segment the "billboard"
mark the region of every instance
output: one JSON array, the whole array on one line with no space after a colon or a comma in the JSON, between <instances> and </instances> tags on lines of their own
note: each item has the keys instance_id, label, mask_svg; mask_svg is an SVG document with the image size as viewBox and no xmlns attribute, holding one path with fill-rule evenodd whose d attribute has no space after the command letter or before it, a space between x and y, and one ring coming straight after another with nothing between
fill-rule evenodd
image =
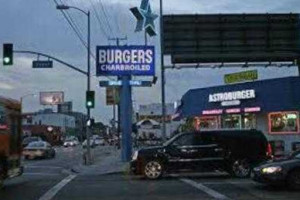
<instances>
[{"instance_id":1,"label":"billboard","mask_svg":"<svg viewBox=\"0 0 300 200\"><path fill-rule=\"evenodd\" d=\"M155 50L154 46L139 46L133 45L135 46L97 46L96 51L96 72L97 76L119 76L126 75L155 76Z\"/></svg>"},{"instance_id":2,"label":"billboard","mask_svg":"<svg viewBox=\"0 0 300 200\"><path fill-rule=\"evenodd\" d=\"M172 64L181 63L227 63L250 62L291 62L300 57L300 14L211 14L209 15L167 15L163 17L164 29L164 55L171 55Z\"/></svg>"},{"instance_id":3,"label":"billboard","mask_svg":"<svg viewBox=\"0 0 300 200\"><path fill-rule=\"evenodd\" d=\"M40 104L43 105L56 105L64 103L64 92L59 91L56 91L52 92L40 92Z\"/></svg>"}]
</instances>

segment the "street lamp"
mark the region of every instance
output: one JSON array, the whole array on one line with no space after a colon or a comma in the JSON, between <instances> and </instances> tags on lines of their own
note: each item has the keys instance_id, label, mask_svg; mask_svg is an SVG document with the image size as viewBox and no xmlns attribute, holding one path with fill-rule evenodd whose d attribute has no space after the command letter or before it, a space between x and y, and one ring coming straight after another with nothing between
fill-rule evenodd
<instances>
[{"instance_id":1,"label":"street lamp","mask_svg":"<svg viewBox=\"0 0 300 200\"><path fill-rule=\"evenodd\" d=\"M71 8L75 9L83 13L87 16L88 20L87 29L87 66L87 91L90 91L90 11L87 12L79 8L72 6L65 5L61 4L63 5L58 5L55 7L59 10L67 10ZM91 164L90 144L90 140L89 127L86 128L87 144L87 164ZM87 107L87 113L88 121L90 118L90 108L89 106L85 106Z\"/></svg>"}]
</instances>

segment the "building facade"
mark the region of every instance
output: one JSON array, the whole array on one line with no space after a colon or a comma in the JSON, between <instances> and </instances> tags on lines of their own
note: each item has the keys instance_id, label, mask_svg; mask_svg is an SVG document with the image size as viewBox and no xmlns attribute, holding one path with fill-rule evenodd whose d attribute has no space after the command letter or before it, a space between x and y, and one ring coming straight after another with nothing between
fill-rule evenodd
<instances>
[{"instance_id":1,"label":"building facade","mask_svg":"<svg viewBox=\"0 0 300 200\"><path fill-rule=\"evenodd\" d=\"M162 105L160 104L151 104L147 105L140 105L138 115L137 114L138 134L141 137L147 136L146 137L152 136L156 138L161 138L162 136L161 125L163 117L162 116ZM169 103L167 104L166 105L166 135L169 139L171 137L173 133L177 130L181 123L180 121L173 121L172 118L175 112L175 108L173 103Z\"/></svg>"},{"instance_id":2,"label":"building facade","mask_svg":"<svg viewBox=\"0 0 300 200\"><path fill-rule=\"evenodd\" d=\"M300 77L289 77L266 80L221 86L189 90L182 98L182 103L180 107L177 111L177 115L181 118L194 118L194 127L201 132L201 130L233 129L256 129L262 131L273 146L278 154L288 153L299 147L300 141L299 115L300 107Z\"/></svg>"}]
</instances>

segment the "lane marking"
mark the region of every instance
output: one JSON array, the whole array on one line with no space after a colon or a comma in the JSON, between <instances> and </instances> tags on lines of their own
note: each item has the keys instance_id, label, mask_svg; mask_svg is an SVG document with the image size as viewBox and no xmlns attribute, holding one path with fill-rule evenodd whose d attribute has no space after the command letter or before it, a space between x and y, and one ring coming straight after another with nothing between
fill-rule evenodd
<instances>
[{"instance_id":1,"label":"lane marking","mask_svg":"<svg viewBox=\"0 0 300 200\"><path fill-rule=\"evenodd\" d=\"M39 176L59 176L62 174L55 173L57 174L53 173L31 173L27 172L22 174L25 176L36 176L34 175Z\"/></svg>"},{"instance_id":2,"label":"lane marking","mask_svg":"<svg viewBox=\"0 0 300 200\"><path fill-rule=\"evenodd\" d=\"M179 180L198 189L209 195L214 198L220 200L229 200L231 199L226 196L208 187L207 187L200 183L198 183L189 179L181 179Z\"/></svg>"},{"instance_id":3,"label":"lane marking","mask_svg":"<svg viewBox=\"0 0 300 200\"><path fill-rule=\"evenodd\" d=\"M51 200L62 188L74 179L77 175L71 175L67 177L60 182L52 188L46 192L43 196L38 199L41 200Z\"/></svg>"},{"instance_id":4,"label":"lane marking","mask_svg":"<svg viewBox=\"0 0 300 200\"><path fill-rule=\"evenodd\" d=\"M24 167L25 169L32 168L38 168L53 169L63 169L63 167L53 166L45 166L31 165L25 165Z\"/></svg>"}]
</instances>

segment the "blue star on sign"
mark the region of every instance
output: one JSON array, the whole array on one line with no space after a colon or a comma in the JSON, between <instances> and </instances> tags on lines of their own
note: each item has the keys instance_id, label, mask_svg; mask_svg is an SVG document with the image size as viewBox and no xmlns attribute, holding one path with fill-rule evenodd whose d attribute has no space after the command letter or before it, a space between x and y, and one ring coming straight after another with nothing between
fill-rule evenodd
<instances>
[{"instance_id":1,"label":"blue star on sign","mask_svg":"<svg viewBox=\"0 0 300 200\"><path fill-rule=\"evenodd\" d=\"M140 8L135 7L130 9L133 14L136 18L137 19L137 23L136 27L135 32L139 32L145 29L149 36L152 36L150 37L157 35L155 31L155 26L154 22L157 17L158 19L158 15L152 13L152 10L150 5L149 0L142 0Z\"/></svg>"}]
</instances>

